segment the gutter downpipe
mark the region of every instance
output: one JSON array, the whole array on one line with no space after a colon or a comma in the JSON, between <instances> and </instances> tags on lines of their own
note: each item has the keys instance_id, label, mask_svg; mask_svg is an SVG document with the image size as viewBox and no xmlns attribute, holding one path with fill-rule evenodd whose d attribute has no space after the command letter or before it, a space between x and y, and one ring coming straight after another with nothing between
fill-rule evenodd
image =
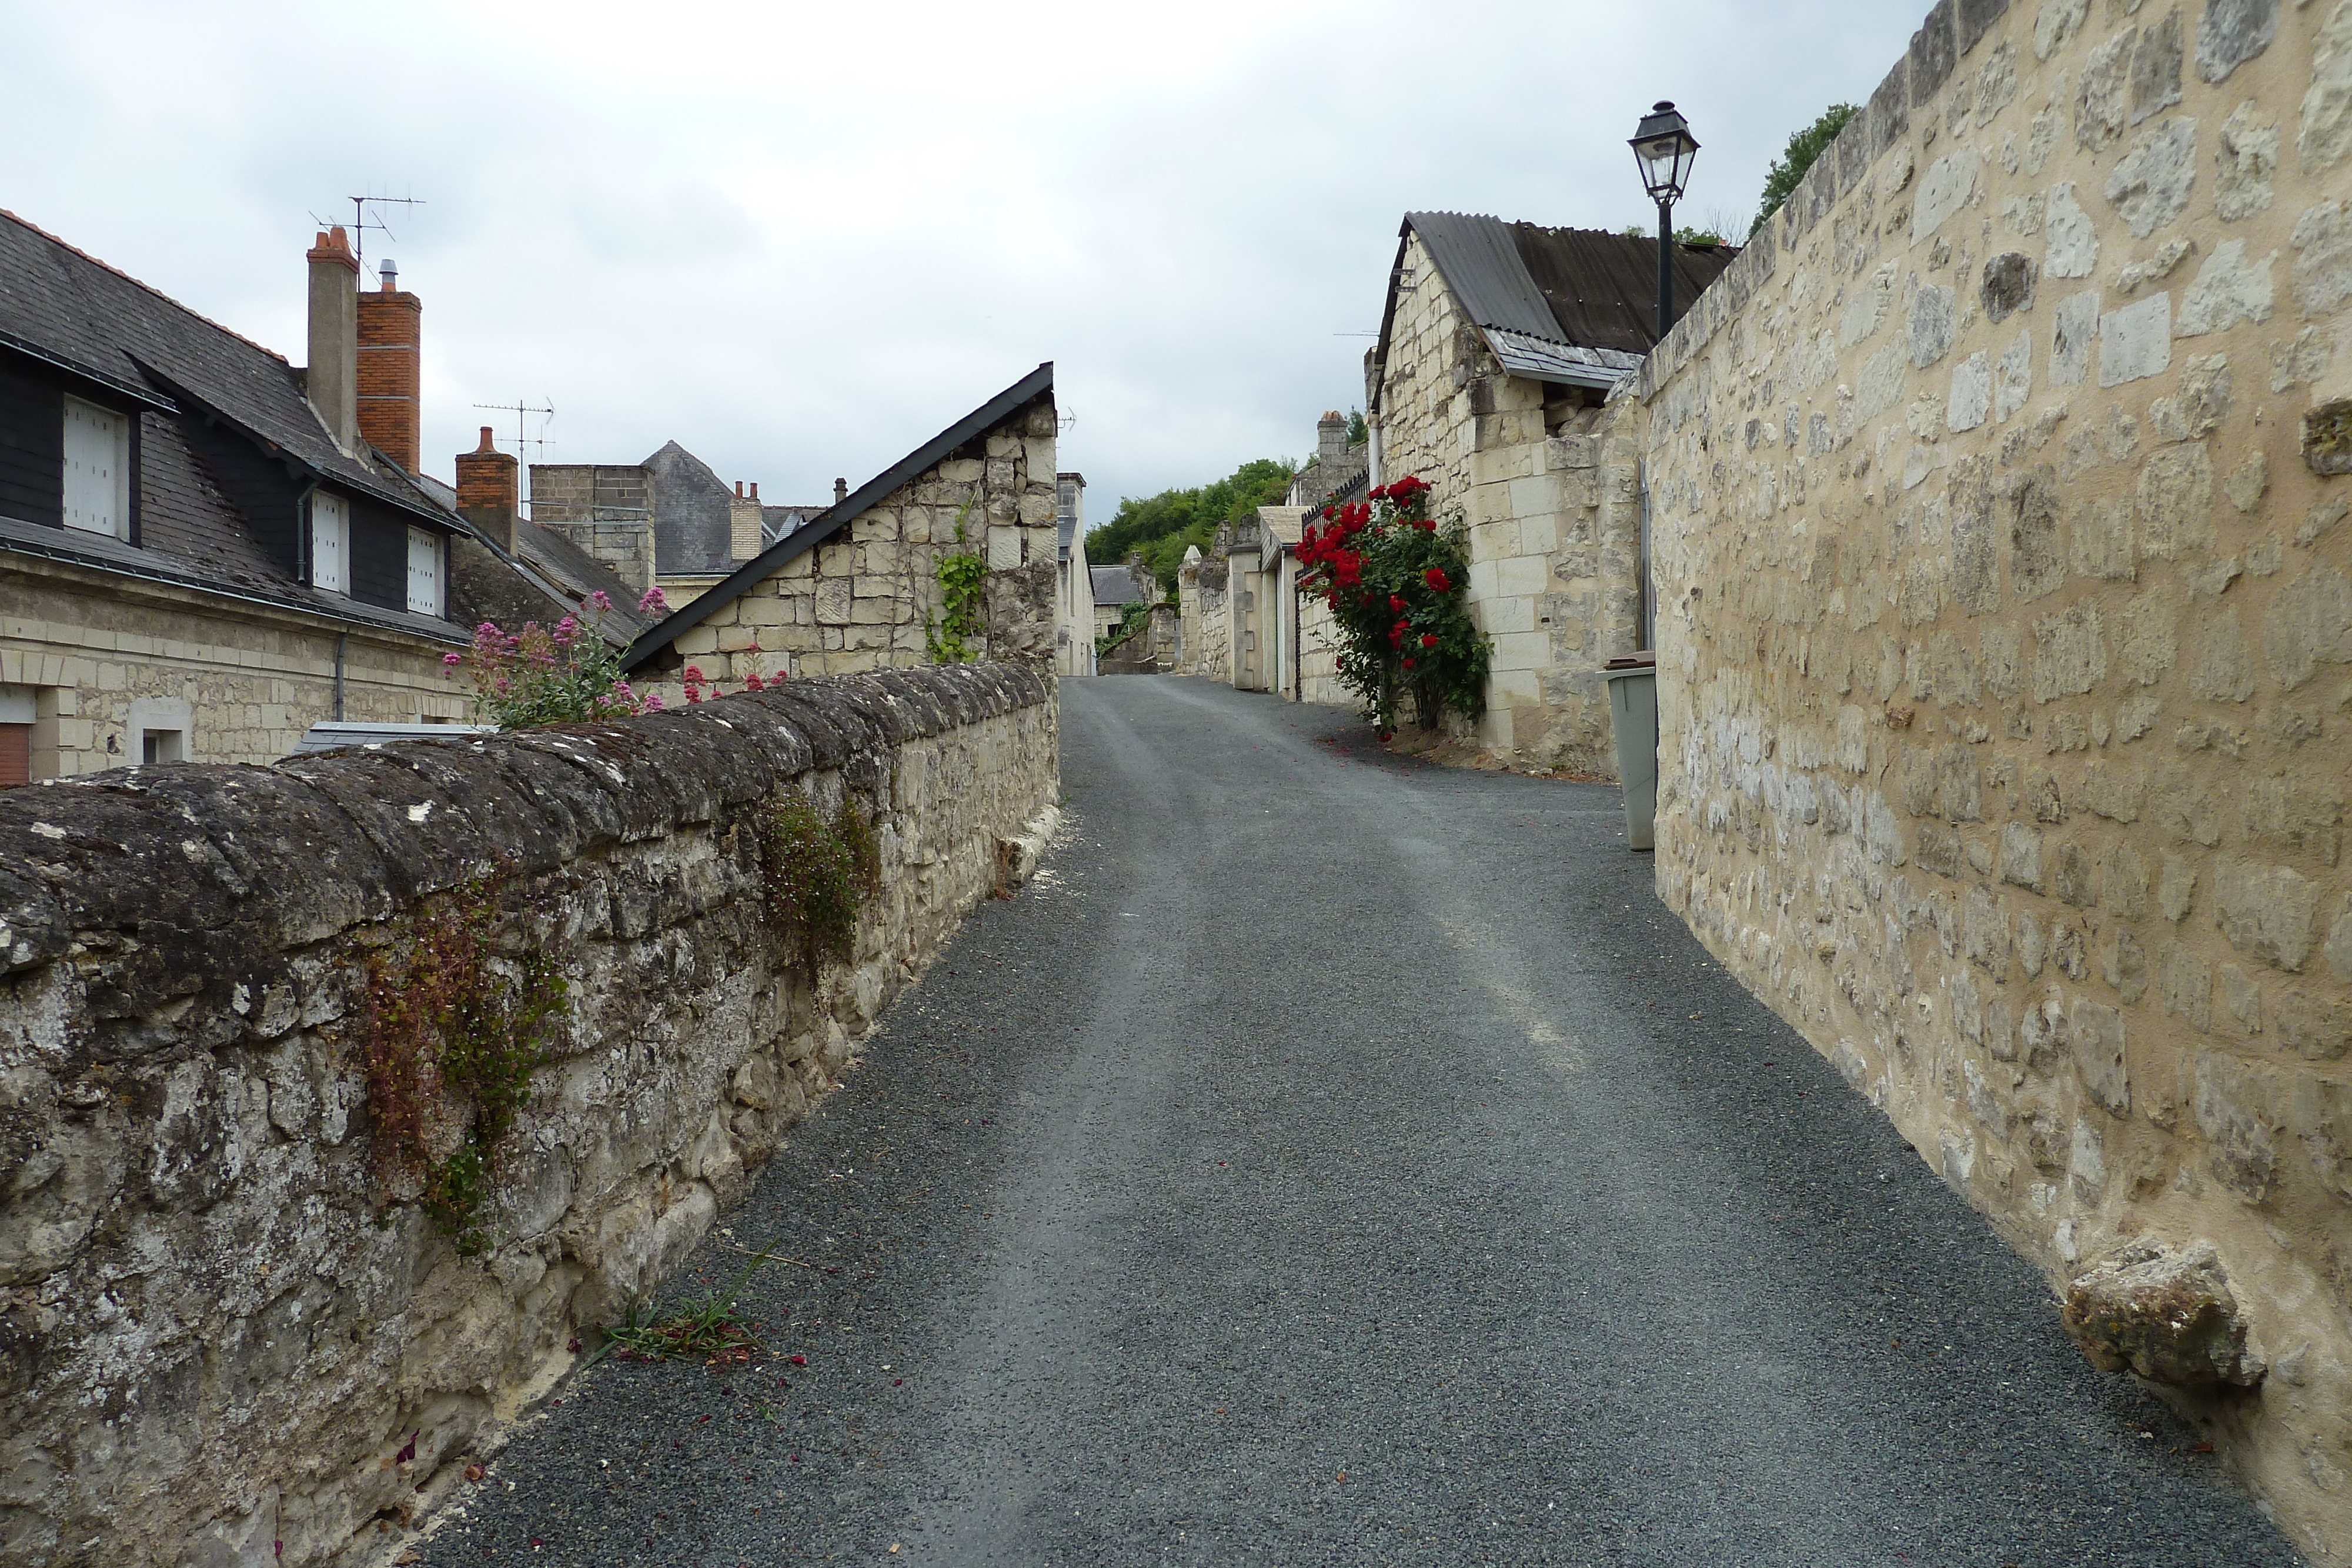
<instances>
[{"instance_id":1,"label":"gutter downpipe","mask_svg":"<svg viewBox=\"0 0 2352 1568\"><path fill-rule=\"evenodd\" d=\"M345 718L345 688L348 632L338 632L336 643L334 674L333 713L335 722L343 722Z\"/></svg>"}]
</instances>

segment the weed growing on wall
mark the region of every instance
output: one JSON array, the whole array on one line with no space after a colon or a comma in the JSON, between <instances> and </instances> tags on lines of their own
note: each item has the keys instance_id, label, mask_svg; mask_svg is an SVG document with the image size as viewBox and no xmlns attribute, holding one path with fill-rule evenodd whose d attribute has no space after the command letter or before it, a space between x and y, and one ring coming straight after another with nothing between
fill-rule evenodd
<instances>
[{"instance_id":1,"label":"weed growing on wall","mask_svg":"<svg viewBox=\"0 0 2352 1568\"><path fill-rule=\"evenodd\" d=\"M770 925L782 946L798 947L813 968L824 956L845 959L853 955L859 908L879 889L879 850L869 821L855 800L845 800L834 821L827 823L803 793L782 788L760 809L758 825L764 900Z\"/></svg>"},{"instance_id":2,"label":"weed growing on wall","mask_svg":"<svg viewBox=\"0 0 2352 1568\"><path fill-rule=\"evenodd\" d=\"M971 641L985 630L984 581L988 571L983 555L969 548L966 520L980 498L977 489L956 515L954 536L957 550L939 557L935 567L942 595L942 612L935 619L927 613L925 625L928 652L933 664L968 663L977 655Z\"/></svg>"},{"instance_id":3,"label":"weed growing on wall","mask_svg":"<svg viewBox=\"0 0 2352 1568\"><path fill-rule=\"evenodd\" d=\"M417 912L405 933L372 956L360 1040L378 1177L388 1196L409 1189L465 1256L478 1254L489 1243L477 1218L496 1172L501 1145L530 1097L529 1081L558 1033L568 988L554 957L537 946L506 958L493 956L498 910L511 876L505 868L467 883Z\"/></svg>"},{"instance_id":4,"label":"weed growing on wall","mask_svg":"<svg viewBox=\"0 0 2352 1568\"><path fill-rule=\"evenodd\" d=\"M1433 728L1448 709L1472 720L1482 713L1490 652L1487 641L1470 618L1466 601L1468 559L1466 528L1458 517L1442 527L1428 516L1430 486L1415 476L1371 490L1368 502L1325 507L1320 524L1307 527L1297 549L1306 586L1330 603L1339 637L1338 677L1358 698L1384 739L1395 730L1400 699L1410 695L1418 725Z\"/></svg>"}]
</instances>

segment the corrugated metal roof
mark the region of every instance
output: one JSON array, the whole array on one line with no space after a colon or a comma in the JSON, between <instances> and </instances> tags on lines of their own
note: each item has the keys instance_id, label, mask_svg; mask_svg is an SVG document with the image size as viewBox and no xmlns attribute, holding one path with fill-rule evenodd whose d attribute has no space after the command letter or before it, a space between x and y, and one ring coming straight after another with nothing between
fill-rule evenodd
<instances>
[{"instance_id":1,"label":"corrugated metal roof","mask_svg":"<svg viewBox=\"0 0 2352 1568\"><path fill-rule=\"evenodd\" d=\"M1656 245L1655 238L1509 223L1484 214L1414 213L1407 214L1399 238L1417 233L1445 284L1507 370L1538 380L1606 389L1638 364L1655 341ZM1738 254L1737 247L1675 246L1673 257L1677 319ZM1375 358L1384 365L1398 279L1392 277L1391 298Z\"/></svg>"}]
</instances>

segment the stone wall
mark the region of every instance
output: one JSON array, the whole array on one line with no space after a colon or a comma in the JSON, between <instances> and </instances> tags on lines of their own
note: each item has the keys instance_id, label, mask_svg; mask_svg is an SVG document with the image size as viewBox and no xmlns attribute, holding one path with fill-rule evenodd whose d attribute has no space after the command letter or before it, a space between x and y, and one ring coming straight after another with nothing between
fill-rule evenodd
<instances>
[{"instance_id":1,"label":"stone wall","mask_svg":"<svg viewBox=\"0 0 2352 1568\"><path fill-rule=\"evenodd\" d=\"M1398 294L1382 385L1372 390L1384 481L1412 475L1432 484L1433 516L1468 524L1471 563L1467 596L1474 621L1493 641L1486 711L1475 728L1479 746L1533 766L1568 768L1610 779L1617 775L1605 688L1598 673L1607 659L1640 646L1640 518L1636 475L1622 464L1603 472L1595 395L1507 374L1463 312L1418 235L1412 233L1402 262L1416 282Z\"/></svg>"},{"instance_id":2,"label":"stone wall","mask_svg":"<svg viewBox=\"0 0 2352 1568\"><path fill-rule=\"evenodd\" d=\"M2313 1552L2352 1553L2352 911L2342 840L2352 712L2352 500L2342 442L2352 381L2352 3L1948 0L1785 208L1681 322L1613 406L1609 438L1639 446L1653 493L1661 719L1658 888L1726 963L1837 1062L1948 1177L2060 1282L2132 1244L2213 1244L2267 1374L2258 1391L2190 1399L2222 1448Z\"/></svg>"},{"instance_id":3,"label":"stone wall","mask_svg":"<svg viewBox=\"0 0 2352 1568\"><path fill-rule=\"evenodd\" d=\"M38 710L32 743L34 777L71 777L138 761L140 742L133 705L185 715L192 759L205 762L267 763L289 755L312 722L333 717L338 637L343 637L344 716L351 721L410 724L467 718L471 698L440 657L465 645L455 627L446 644L366 629L257 603L226 607L212 595L13 554L0 559L0 685L32 689Z\"/></svg>"},{"instance_id":4,"label":"stone wall","mask_svg":"<svg viewBox=\"0 0 2352 1568\"><path fill-rule=\"evenodd\" d=\"M1201 556L1195 547L1189 549L1179 574L1179 600L1181 624L1179 674L1203 676L1230 685L1233 680L1228 562L1221 556Z\"/></svg>"},{"instance_id":5,"label":"stone wall","mask_svg":"<svg viewBox=\"0 0 2352 1568\"><path fill-rule=\"evenodd\" d=\"M1025 825L1049 816L1058 788L1054 683L1034 669L988 664L814 682L626 723L322 754L261 769L167 766L0 794L0 1149L9 1176L0 1217L0 1557L14 1564L358 1563L454 1484L464 1464L570 1363L572 1334L614 1316L680 1260L847 1061L852 1042L976 902L1019 867ZM447 904L499 853L516 862L497 913L498 952L551 956L571 985L559 1040L499 1154L480 1256L465 1257L415 1204L389 1197L365 1083L367 967L432 900ZM848 960L813 975L764 917L757 823L765 801L802 789L829 819L845 796L870 814L882 873Z\"/></svg>"},{"instance_id":6,"label":"stone wall","mask_svg":"<svg viewBox=\"0 0 2352 1568\"><path fill-rule=\"evenodd\" d=\"M977 641L978 653L989 659L1052 664L1055 643L1057 550L1054 404L1049 394L1010 416L1003 424L912 478L833 538L793 557L771 576L677 637L675 650L711 679L740 680L758 667L761 674L821 674L927 664L926 620L937 621L943 601L937 564L946 555L976 550L986 559L986 629Z\"/></svg>"}]
</instances>

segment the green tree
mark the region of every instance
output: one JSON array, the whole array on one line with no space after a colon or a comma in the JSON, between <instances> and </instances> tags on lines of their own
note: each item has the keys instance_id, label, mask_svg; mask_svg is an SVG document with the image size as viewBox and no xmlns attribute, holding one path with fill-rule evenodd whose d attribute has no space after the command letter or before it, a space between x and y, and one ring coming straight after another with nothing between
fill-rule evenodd
<instances>
[{"instance_id":1,"label":"green tree","mask_svg":"<svg viewBox=\"0 0 2352 1568\"><path fill-rule=\"evenodd\" d=\"M1760 198L1759 211L1749 229L1749 238L1782 206L1820 155L1832 143L1842 131L1861 110L1857 105L1838 102L1829 107L1812 124L1791 136L1782 156L1771 164Z\"/></svg>"},{"instance_id":2,"label":"green tree","mask_svg":"<svg viewBox=\"0 0 2352 1568\"><path fill-rule=\"evenodd\" d=\"M1710 230L1688 226L1682 226L1673 230L1673 239L1679 245L1697 246L1719 246L1725 243L1721 235ZM1637 239L1654 238L1654 230L1636 225L1626 226L1620 231L1622 235Z\"/></svg>"},{"instance_id":3,"label":"green tree","mask_svg":"<svg viewBox=\"0 0 2352 1568\"><path fill-rule=\"evenodd\" d=\"M1220 524L1251 516L1259 506L1280 503L1297 468L1287 460L1266 458L1244 463L1228 476L1202 486L1166 490L1147 498L1124 497L1110 522L1087 531L1086 555L1091 564L1114 564L1139 553L1152 570L1165 593L1173 594L1185 549L1197 544L1205 553Z\"/></svg>"},{"instance_id":4,"label":"green tree","mask_svg":"<svg viewBox=\"0 0 2352 1568\"><path fill-rule=\"evenodd\" d=\"M1359 409L1351 409L1349 417L1346 438L1346 444L1349 449L1366 444L1369 441L1369 428L1362 411Z\"/></svg>"}]
</instances>

